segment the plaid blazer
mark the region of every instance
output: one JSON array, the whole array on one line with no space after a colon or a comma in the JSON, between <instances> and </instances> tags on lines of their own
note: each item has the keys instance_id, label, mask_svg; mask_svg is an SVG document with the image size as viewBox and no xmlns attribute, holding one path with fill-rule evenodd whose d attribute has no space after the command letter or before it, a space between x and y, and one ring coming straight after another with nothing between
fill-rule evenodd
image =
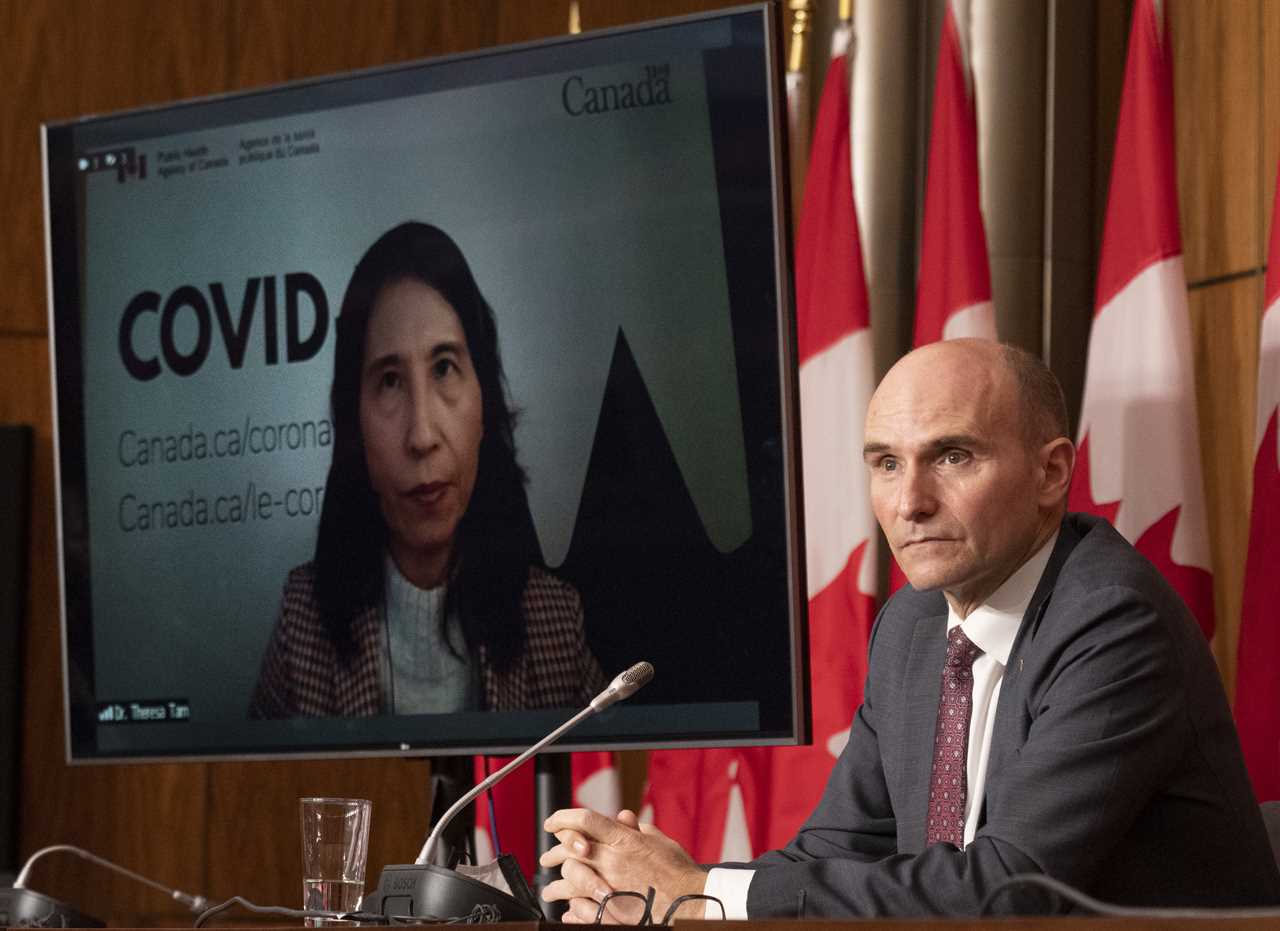
<instances>
[{"instance_id":1,"label":"plaid blazer","mask_svg":"<svg viewBox=\"0 0 1280 931\"><path fill-rule=\"evenodd\" d=\"M353 618L352 631L356 648L349 664L343 666L323 625L316 597L314 563L308 563L291 570L284 591L278 619L264 656L248 714L253 718L322 717L353 717L389 713L381 683L381 661L387 646L382 608L371 607ZM582 603L575 588L538 567L531 565L522 601L527 624L525 649L508 670L500 672L492 667L482 645L477 652L484 705L487 710L518 710L586 705L604 686L606 678L584 639Z\"/></svg>"}]
</instances>

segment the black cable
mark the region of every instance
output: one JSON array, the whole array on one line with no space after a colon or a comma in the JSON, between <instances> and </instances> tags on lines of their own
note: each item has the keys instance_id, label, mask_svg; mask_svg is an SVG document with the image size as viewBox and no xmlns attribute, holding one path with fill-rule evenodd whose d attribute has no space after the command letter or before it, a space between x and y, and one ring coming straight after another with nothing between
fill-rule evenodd
<instances>
[{"instance_id":1,"label":"black cable","mask_svg":"<svg viewBox=\"0 0 1280 931\"><path fill-rule=\"evenodd\" d=\"M255 913L279 915L300 918L330 918L341 917L342 913L336 913L332 911L297 909L280 906L260 906L239 896L235 896L205 910L196 919L193 928L201 928L211 919L237 905Z\"/></svg>"},{"instance_id":2,"label":"black cable","mask_svg":"<svg viewBox=\"0 0 1280 931\"><path fill-rule=\"evenodd\" d=\"M501 910L496 906L489 904L476 904L467 915L449 918L445 918L432 915L410 916L393 915L386 917L390 924L397 926L432 923L449 924L489 924L501 922L502 918Z\"/></svg>"},{"instance_id":3,"label":"black cable","mask_svg":"<svg viewBox=\"0 0 1280 931\"><path fill-rule=\"evenodd\" d=\"M1028 886L1042 887L1072 904L1095 914L1111 917L1152 918L1280 918L1280 907L1264 908L1195 908L1143 907L1123 906L1098 900L1060 881L1041 874L1025 873L1009 877L991 890L979 906L978 917L988 917L992 903L1002 894L1016 888Z\"/></svg>"}]
</instances>

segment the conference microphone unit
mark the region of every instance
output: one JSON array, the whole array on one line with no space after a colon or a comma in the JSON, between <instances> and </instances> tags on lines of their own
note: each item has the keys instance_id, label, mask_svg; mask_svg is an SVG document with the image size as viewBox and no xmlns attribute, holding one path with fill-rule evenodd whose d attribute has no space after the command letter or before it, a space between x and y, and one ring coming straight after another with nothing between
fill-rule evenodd
<instances>
[{"instance_id":1,"label":"conference microphone unit","mask_svg":"<svg viewBox=\"0 0 1280 931\"><path fill-rule=\"evenodd\" d=\"M0 888L0 927L9 928L42 927L71 928L96 928L105 927L104 922L81 912L69 904L22 887Z\"/></svg>"},{"instance_id":2,"label":"conference microphone unit","mask_svg":"<svg viewBox=\"0 0 1280 931\"><path fill-rule=\"evenodd\" d=\"M543 915L536 900L510 854L500 857L496 864L498 872L493 878L502 882L510 891L449 868L439 850L441 835L453 818L478 796L501 781L527 760L586 719L631 696L654 677L654 666L642 660L617 676L587 706L507 764L480 782L449 808L433 827L414 864L385 866L376 889L362 903L361 910L387 916L443 919L469 916L477 908L504 921L513 920L540 921Z\"/></svg>"}]
</instances>

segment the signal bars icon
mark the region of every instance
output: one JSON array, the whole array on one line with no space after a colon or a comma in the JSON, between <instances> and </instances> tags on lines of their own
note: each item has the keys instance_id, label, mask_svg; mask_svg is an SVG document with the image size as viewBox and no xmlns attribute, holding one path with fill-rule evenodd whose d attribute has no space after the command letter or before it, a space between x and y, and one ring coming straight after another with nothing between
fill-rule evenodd
<instances>
[{"instance_id":1,"label":"signal bars icon","mask_svg":"<svg viewBox=\"0 0 1280 931\"><path fill-rule=\"evenodd\" d=\"M77 170L83 173L93 173L103 171L116 171L118 183L123 183L127 178L134 177L142 181L147 175L147 158L145 154L139 154L133 146L85 152L78 156L76 163Z\"/></svg>"}]
</instances>

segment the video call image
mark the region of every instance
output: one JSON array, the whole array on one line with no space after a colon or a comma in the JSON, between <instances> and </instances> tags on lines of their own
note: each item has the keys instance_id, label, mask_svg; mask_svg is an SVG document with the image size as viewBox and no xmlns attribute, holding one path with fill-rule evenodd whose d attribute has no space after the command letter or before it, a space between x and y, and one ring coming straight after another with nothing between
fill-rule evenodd
<instances>
[{"instance_id":1,"label":"video call image","mask_svg":"<svg viewBox=\"0 0 1280 931\"><path fill-rule=\"evenodd\" d=\"M761 648L789 659L791 644L778 310L772 298L735 307L724 238L725 205L703 52L682 52L334 106L323 106L120 142L115 165L95 150L77 153L81 212L79 329L84 485L75 501L64 477L64 513L83 507L91 644L70 654L93 665L72 675L72 701L92 710L99 753L261 751L345 746L356 737L350 723L282 719L397 715L405 720L358 740L476 741L474 715L455 725L414 715L574 707L578 694L645 658L659 670L639 705L707 704L713 718L685 722L693 732L762 728L757 691L790 689L786 662L765 668ZM463 565L479 598L502 587L484 574L511 561L525 605L557 603L531 620L531 641L574 667L575 689L528 698L476 662L476 634L447 619L438 635L462 663L435 669L447 692L416 691L397 636L380 612L351 622L349 657L371 663L366 681L336 710L281 698L290 667L265 663L282 610L324 632L316 607L334 566L381 575L391 556L462 547L475 555ZM405 489L404 429L389 425L413 383L435 408L424 442L448 446L448 468ZM469 272L465 285L404 281L410 254ZM513 425L506 448L526 480L510 501L493 464L505 415ZM519 716L491 715L479 738L514 741L534 725ZM321 512L332 495L331 512L345 515L328 562L317 562ZM433 333L429 369L405 368L424 332ZM367 535L364 514L380 513L387 536ZM302 675L322 674L326 661L307 656ZM496 355L481 347L485 327L496 333ZM342 413L334 378L351 382ZM431 304L449 287L459 308ZM500 631L484 653L489 661L502 649ZM370 353L392 361L370 375Z\"/></svg>"}]
</instances>

